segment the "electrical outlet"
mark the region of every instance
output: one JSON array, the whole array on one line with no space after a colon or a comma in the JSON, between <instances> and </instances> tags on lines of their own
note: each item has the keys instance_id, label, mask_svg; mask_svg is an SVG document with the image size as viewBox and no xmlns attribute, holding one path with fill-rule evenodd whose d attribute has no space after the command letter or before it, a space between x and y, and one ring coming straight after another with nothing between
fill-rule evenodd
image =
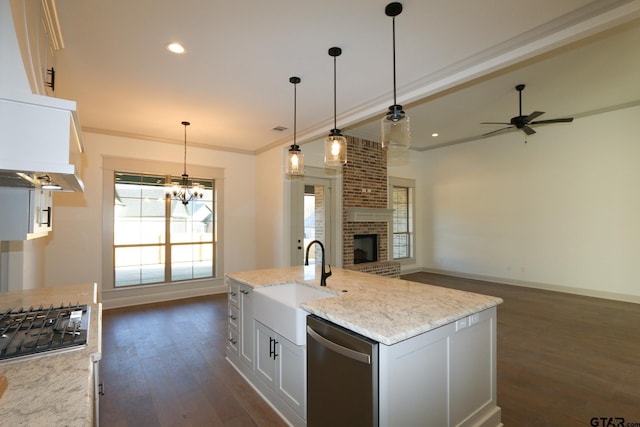
<instances>
[{"instance_id":1,"label":"electrical outlet","mask_svg":"<svg viewBox=\"0 0 640 427\"><path fill-rule=\"evenodd\" d=\"M469 325L468 318L464 318L456 321L456 332L468 327Z\"/></svg>"},{"instance_id":2,"label":"electrical outlet","mask_svg":"<svg viewBox=\"0 0 640 427\"><path fill-rule=\"evenodd\" d=\"M468 322L469 326L479 323L480 319L480 317L478 313L471 315L468 318Z\"/></svg>"}]
</instances>

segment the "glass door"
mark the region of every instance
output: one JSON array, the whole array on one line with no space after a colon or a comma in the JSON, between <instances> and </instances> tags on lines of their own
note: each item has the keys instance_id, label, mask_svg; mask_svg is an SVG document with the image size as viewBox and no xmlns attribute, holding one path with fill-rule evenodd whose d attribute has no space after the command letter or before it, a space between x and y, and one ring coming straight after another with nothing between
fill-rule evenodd
<instances>
[{"instance_id":1,"label":"glass door","mask_svg":"<svg viewBox=\"0 0 640 427\"><path fill-rule=\"evenodd\" d=\"M297 182L293 189L292 206L292 233L293 245L291 265L303 265L307 246L314 240L319 240L325 247L326 263L333 263L333 256L330 252L332 231L331 224L331 180L324 178L305 177ZM309 264L321 263L321 253L319 245L315 244L309 250Z\"/></svg>"}]
</instances>

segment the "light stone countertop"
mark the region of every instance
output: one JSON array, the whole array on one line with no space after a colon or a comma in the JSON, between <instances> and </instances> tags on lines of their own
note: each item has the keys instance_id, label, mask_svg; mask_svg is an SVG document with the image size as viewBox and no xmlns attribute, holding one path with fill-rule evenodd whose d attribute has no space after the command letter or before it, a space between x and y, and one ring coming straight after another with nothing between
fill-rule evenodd
<instances>
[{"instance_id":1,"label":"light stone countertop","mask_svg":"<svg viewBox=\"0 0 640 427\"><path fill-rule=\"evenodd\" d=\"M45 353L15 360L0 361L0 374L7 377L7 388L0 401L0 425L23 426L53 426L84 427L93 425L93 362L101 359L101 332L102 314L101 305L97 303L97 285L77 285L43 288L31 290L0 293L0 312L13 308L68 303L86 304L90 306L90 319L87 345L59 353Z\"/></svg>"},{"instance_id":2,"label":"light stone countertop","mask_svg":"<svg viewBox=\"0 0 640 427\"><path fill-rule=\"evenodd\" d=\"M327 288L339 293L339 296L301 303L301 308L320 317L386 345L391 345L473 314L498 305L503 302L501 298L462 291L343 269L333 268L333 274L327 280ZM297 282L319 287L319 266L305 266L276 269L259 270L227 274L228 277L253 288L292 282Z\"/></svg>"}]
</instances>

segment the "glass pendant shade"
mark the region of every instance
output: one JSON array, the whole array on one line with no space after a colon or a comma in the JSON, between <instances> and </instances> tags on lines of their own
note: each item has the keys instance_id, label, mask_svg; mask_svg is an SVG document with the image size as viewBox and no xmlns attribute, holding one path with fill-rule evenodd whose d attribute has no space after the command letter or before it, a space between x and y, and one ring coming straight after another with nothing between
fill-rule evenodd
<instances>
[{"instance_id":1,"label":"glass pendant shade","mask_svg":"<svg viewBox=\"0 0 640 427\"><path fill-rule=\"evenodd\" d=\"M408 149L410 146L410 123L409 116L402 110L402 106L398 105L389 107L389 112L381 119L381 143L383 149Z\"/></svg>"},{"instance_id":2,"label":"glass pendant shade","mask_svg":"<svg viewBox=\"0 0 640 427\"><path fill-rule=\"evenodd\" d=\"M346 139L341 133L340 129L337 128L337 105L336 62L336 58L341 55L342 49L338 47L331 47L328 51L329 56L333 57L334 67L334 95L333 99L334 115L334 127L325 139L324 150L324 163L328 166L340 166L347 163L347 155L346 157L347 145Z\"/></svg>"},{"instance_id":3,"label":"glass pendant shade","mask_svg":"<svg viewBox=\"0 0 640 427\"><path fill-rule=\"evenodd\" d=\"M303 177L304 175L304 156L299 145L296 143L297 123L297 92L296 88L297 84L301 82L301 78L293 76L289 78L289 82L294 85L294 120L293 139L293 143L290 147L287 153L286 166L286 175L292 178Z\"/></svg>"},{"instance_id":4,"label":"glass pendant shade","mask_svg":"<svg viewBox=\"0 0 640 427\"><path fill-rule=\"evenodd\" d=\"M324 164L331 166L337 166L346 164L347 160L346 153L346 138L337 129L333 129L330 134L326 137L324 147Z\"/></svg>"},{"instance_id":5,"label":"glass pendant shade","mask_svg":"<svg viewBox=\"0 0 640 427\"><path fill-rule=\"evenodd\" d=\"M286 174L292 176L304 176L304 156L298 145L292 145L287 154L287 167Z\"/></svg>"},{"instance_id":6,"label":"glass pendant shade","mask_svg":"<svg viewBox=\"0 0 640 427\"><path fill-rule=\"evenodd\" d=\"M392 17L393 53L393 100L394 104L390 106L388 111L381 121L381 145L383 149L408 149L410 146L410 129L409 118L403 110L403 107L397 103L396 82L396 48L395 25L395 17L399 15L403 9L402 4L398 2L392 2L387 5L385 9L385 15Z\"/></svg>"}]
</instances>

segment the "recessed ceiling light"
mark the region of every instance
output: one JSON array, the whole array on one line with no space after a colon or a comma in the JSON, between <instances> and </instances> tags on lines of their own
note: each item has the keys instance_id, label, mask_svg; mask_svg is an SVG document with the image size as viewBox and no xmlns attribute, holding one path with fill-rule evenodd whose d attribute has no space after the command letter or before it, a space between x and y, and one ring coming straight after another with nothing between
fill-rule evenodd
<instances>
[{"instance_id":1,"label":"recessed ceiling light","mask_svg":"<svg viewBox=\"0 0 640 427\"><path fill-rule=\"evenodd\" d=\"M434 137L438 137L440 135L438 133L434 133L430 136Z\"/></svg>"},{"instance_id":2,"label":"recessed ceiling light","mask_svg":"<svg viewBox=\"0 0 640 427\"><path fill-rule=\"evenodd\" d=\"M174 42L167 45L167 48L170 52L178 54L182 54L185 53L185 49L180 43Z\"/></svg>"}]
</instances>

